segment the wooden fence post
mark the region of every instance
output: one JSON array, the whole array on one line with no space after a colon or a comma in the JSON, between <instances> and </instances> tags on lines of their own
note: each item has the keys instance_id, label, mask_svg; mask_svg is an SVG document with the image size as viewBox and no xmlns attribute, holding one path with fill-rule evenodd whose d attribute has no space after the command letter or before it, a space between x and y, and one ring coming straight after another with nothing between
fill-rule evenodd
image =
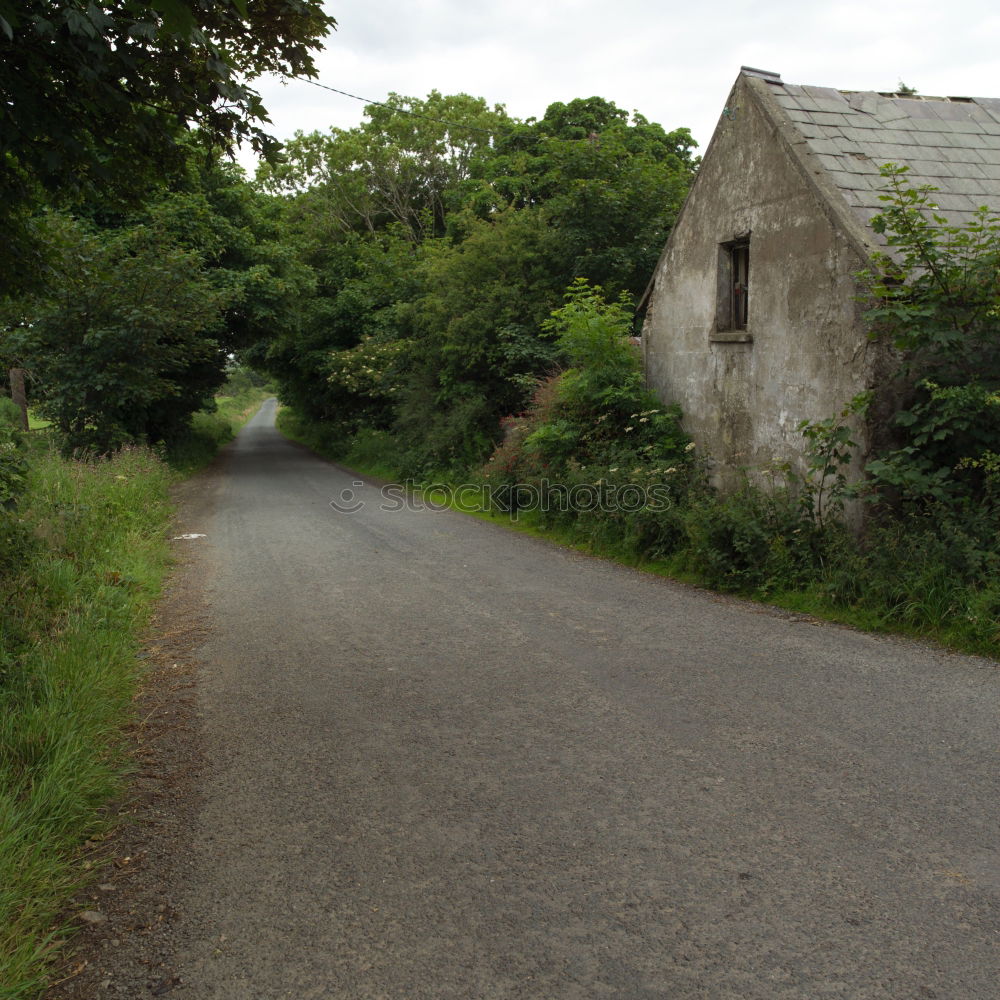
<instances>
[{"instance_id":1,"label":"wooden fence post","mask_svg":"<svg viewBox=\"0 0 1000 1000\"><path fill-rule=\"evenodd\" d=\"M25 388L24 369L18 368L11 368L9 374L12 401L21 409L22 430L29 430L28 412Z\"/></svg>"}]
</instances>

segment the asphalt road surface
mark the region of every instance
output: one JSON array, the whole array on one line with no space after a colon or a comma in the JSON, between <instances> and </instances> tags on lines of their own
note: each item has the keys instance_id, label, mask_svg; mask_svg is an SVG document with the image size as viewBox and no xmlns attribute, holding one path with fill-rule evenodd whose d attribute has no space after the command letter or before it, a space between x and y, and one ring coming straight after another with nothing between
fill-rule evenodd
<instances>
[{"instance_id":1,"label":"asphalt road surface","mask_svg":"<svg viewBox=\"0 0 1000 1000\"><path fill-rule=\"evenodd\" d=\"M447 511L392 508L376 488L279 437L271 401L246 428L230 453L216 512L203 531L215 628L202 656L199 702L210 764L180 905L177 993L201 1000L492 998L768 998L994 999L999 995L998 664L808 621L665 582Z\"/></svg>"}]
</instances>

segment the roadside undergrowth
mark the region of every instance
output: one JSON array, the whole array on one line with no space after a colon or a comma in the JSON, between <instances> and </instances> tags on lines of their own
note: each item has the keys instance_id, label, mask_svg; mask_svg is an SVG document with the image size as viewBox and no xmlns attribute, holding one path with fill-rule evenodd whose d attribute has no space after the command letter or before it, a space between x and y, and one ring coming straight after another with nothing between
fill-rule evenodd
<instances>
[{"instance_id":1,"label":"roadside undergrowth","mask_svg":"<svg viewBox=\"0 0 1000 1000\"><path fill-rule=\"evenodd\" d=\"M390 435L384 432L363 430L347 440L340 433L322 425L308 421L298 414L293 408L282 406L277 413L276 426L286 438L300 444L326 459L349 467L373 478L389 480L397 478L401 471L401 456Z\"/></svg>"},{"instance_id":2,"label":"roadside undergrowth","mask_svg":"<svg viewBox=\"0 0 1000 1000\"><path fill-rule=\"evenodd\" d=\"M124 736L141 679L140 639L169 567L170 484L205 465L270 394L266 387L250 385L217 399L214 409L195 414L190 434L169 449L129 446L104 458L65 458L49 430L20 436L6 429L0 512L0 1000L36 997L44 987L62 946L78 924L75 915L65 913L66 902L97 870L97 845L114 824L113 803L124 792L133 765Z\"/></svg>"},{"instance_id":3,"label":"roadside undergrowth","mask_svg":"<svg viewBox=\"0 0 1000 1000\"><path fill-rule=\"evenodd\" d=\"M0 998L30 997L43 987L49 964L70 927L55 922L72 890L86 878L86 844L108 828L104 808L120 790L128 765L121 736L139 679L138 636L147 621L168 565L169 469L147 448L128 448L106 459L68 461L53 451L33 456L17 510L4 512L6 570L0 582L0 948Z\"/></svg>"}]
</instances>

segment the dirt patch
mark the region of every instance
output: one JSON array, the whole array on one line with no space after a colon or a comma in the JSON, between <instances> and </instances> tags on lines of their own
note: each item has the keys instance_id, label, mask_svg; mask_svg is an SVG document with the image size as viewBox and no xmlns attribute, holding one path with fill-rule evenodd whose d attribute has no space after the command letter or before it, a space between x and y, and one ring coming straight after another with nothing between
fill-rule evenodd
<instances>
[{"instance_id":1,"label":"dirt patch","mask_svg":"<svg viewBox=\"0 0 1000 1000\"><path fill-rule=\"evenodd\" d=\"M141 997L165 995L180 983L170 967L175 948L173 926L177 916L176 890L188 853L187 847L200 805L198 779L204 761L196 701L198 653L211 627L206 591L209 563L204 539L178 539L173 542L176 561L151 624L142 655L148 671L135 701L134 720L127 733L135 768L127 798L114 808L118 821L114 834L91 846L86 864L94 869L94 881L74 898L67 910L79 927L43 1000L93 1000L98 997ZM206 471L178 485L173 492L176 506L172 535L204 533L221 483L221 459Z\"/></svg>"}]
</instances>

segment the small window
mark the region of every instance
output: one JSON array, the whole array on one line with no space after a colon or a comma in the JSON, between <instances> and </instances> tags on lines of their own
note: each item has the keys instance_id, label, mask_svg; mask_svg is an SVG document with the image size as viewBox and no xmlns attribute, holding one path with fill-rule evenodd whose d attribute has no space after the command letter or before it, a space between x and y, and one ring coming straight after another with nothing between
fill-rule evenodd
<instances>
[{"instance_id":1,"label":"small window","mask_svg":"<svg viewBox=\"0 0 1000 1000\"><path fill-rule=\"evenodd\" d=\"M719 254L717 317L716 330L718 334L736 334L728 337L712 337L716 339L748 342L751 338L746 334L749 312L749 256L750 242L748 236L719 245Z\"/></svg>"}]
</instances>

